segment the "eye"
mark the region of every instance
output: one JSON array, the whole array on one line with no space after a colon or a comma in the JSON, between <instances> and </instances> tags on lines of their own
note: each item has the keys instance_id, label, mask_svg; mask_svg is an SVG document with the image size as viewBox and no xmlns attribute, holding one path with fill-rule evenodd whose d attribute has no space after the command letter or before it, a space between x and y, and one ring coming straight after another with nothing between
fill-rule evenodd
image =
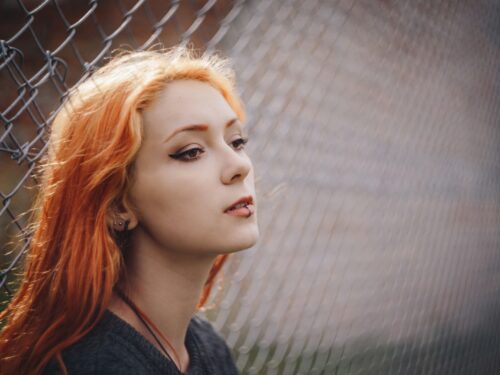
<instances>
[{"instance_id":1,"label":"eye","mask_svg":"<svg viewBox=\"0 0 500 375\"><path fill-rule=\"evenodd\" d=\"M170 154L169 156L173 158L173 159L185 161L193 161L199 159L200 157L198 153L199 152L200 154L204 152L203 149L199 148L193 148L182 152L174 154Z\"/></svg>"},{"instance_id":2,"label":"eye","mask_svg":"<svg viewBox=\"0 0 500 375\"><path fill-rule=\"evenodd\" d=\"M248 141L248 137L244 137L246 138L240 138L232 142L233 146L236 144L235 148L239 150L243 149L246 144Z\"/></svg>"}]
</instances>

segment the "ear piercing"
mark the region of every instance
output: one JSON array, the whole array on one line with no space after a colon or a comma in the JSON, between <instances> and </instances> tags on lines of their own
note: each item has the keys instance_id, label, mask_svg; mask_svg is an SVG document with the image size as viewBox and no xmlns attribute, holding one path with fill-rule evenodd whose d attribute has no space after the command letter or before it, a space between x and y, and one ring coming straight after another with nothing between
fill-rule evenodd
<instances>
[{"instance_id":1,"label":"ear piercing","mask_svg":"<svg viewBox=\"0 0 500 375\"><path fill-rule=\"evenodd\" d=\"M129 220L124 221L122 220L114 220L113 222L113 226L114 226L116 230L121 231L128 230L128 228Z\"/></svg>"}]
</instances>

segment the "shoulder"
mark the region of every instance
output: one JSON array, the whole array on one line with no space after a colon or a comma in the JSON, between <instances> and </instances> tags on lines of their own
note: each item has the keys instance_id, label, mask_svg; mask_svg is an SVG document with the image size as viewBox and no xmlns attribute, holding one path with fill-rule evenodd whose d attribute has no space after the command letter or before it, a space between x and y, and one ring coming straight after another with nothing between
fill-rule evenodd
<instances>
[{"instance_id":1,"label":"shoulder","mask_svg":"<svg viewBox=\"0 0 500 375\"><path fill-rule=\"evenodd\" d=\"M88 351L79 351L72 347L68 350L63 351L63 360L67 371L69 375L121 375L130 374L130 368L124 363L123 359L113 353L114 352L104 351L98 354L92 353L89 355ZM51 360L44 370L42 375L62 375L63 373L55 360Z\"/></svg>"},{"instance_id":2,"label":"shoulder","mask_svg":"<svg viewBox=\"0 0 500 375\"><path fill-rule=\"evenodd\" d=\"M229 374L238 374L238 372L230 349L223 337L216 331L211 323L203 317L195 314L191 321L191 329L196 338L197 343L199 344L201 353L207 362L214 366L214 373Z\"/></svg>"},{"instance_id":3,"label":"shoulder","mask_svg":"<svg viewBox=\"0 0 500 375\"><path fill-rule=\"evenodd\" d=\"M74 344L62 350L63 360L69 375L120 375L130 374L131 370L135 374L148 374L147 369L143 367L141 359L138 356L137 350L126 340L126 338L116 334L110 321L109 317L105 317L93 330ZM53 358L44 370L43 375L58 375L63 374L59 366Z\"/></svg>"},{"instance_id":4,"label":"shoulder","mask_svg":"<svg viewBox=\"0 0 500 375\"><path fill-rule=\"evenodd\" d=\"M130 369L124 360L123 349L106 341L99 343L96 342L92 343L84 339L76 344L71 346L62 351L63 360L69 375L102 375L106 374L115 375L122 374L124 375L130 373ZM57 362L53 359L49 363L44 370L43 375L62 375L62 372Z\"/></svg>"}]
</instances>

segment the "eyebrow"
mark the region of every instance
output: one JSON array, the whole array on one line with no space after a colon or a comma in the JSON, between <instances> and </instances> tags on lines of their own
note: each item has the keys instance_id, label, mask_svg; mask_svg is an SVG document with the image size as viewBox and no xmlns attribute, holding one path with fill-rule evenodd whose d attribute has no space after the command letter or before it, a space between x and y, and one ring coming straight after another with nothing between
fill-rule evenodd
<instances>
[{"instance_id":1,"label":"eyebrow","mask_svg":"<svg viewBox=\"0 0 500 375\"><path fill-rule=\"evenodd\" d=\"M177 129L164 140L165 143L177 134L181 132L188 131L207 131L209 127L208 125L204 124L191 124L193 125L188 125ZM233 118L226 123L224 128L226 129L234 125L239 123L238 118Z\"/></svg>"}]
</instances>

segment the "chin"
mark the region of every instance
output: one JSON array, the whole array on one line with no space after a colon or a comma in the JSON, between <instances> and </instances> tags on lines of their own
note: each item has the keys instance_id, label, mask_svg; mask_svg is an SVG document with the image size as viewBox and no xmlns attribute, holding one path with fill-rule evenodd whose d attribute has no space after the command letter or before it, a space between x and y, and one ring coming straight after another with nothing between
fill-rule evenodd
<instances>
[{"instance_id":1,"label":"chin","mask_svg":"<svg viewBox=\"0 0 500 375\"><path fill-rule=\"evenodd\" d=\"M245 250L250 248L254 246L258 241L259 237L259 232L257 228L256 230L251 233L246 233L241 235L236 238L236 236L224 243L225 244L218 249L223 249L220 253L226 254L233 253Z\"/></svg>"},{"instance_id":2,"label":"chin","mask_svg":"<svg viewBox=\"0 0 500 375\"><path fill-rule=\"evenodd\" d=\"M252 247L257 243L257 239L253 240L241 245L241 246L235 248L234 251L235 252L242 251L248 249Z\"/></svg>"}]
</instances>

